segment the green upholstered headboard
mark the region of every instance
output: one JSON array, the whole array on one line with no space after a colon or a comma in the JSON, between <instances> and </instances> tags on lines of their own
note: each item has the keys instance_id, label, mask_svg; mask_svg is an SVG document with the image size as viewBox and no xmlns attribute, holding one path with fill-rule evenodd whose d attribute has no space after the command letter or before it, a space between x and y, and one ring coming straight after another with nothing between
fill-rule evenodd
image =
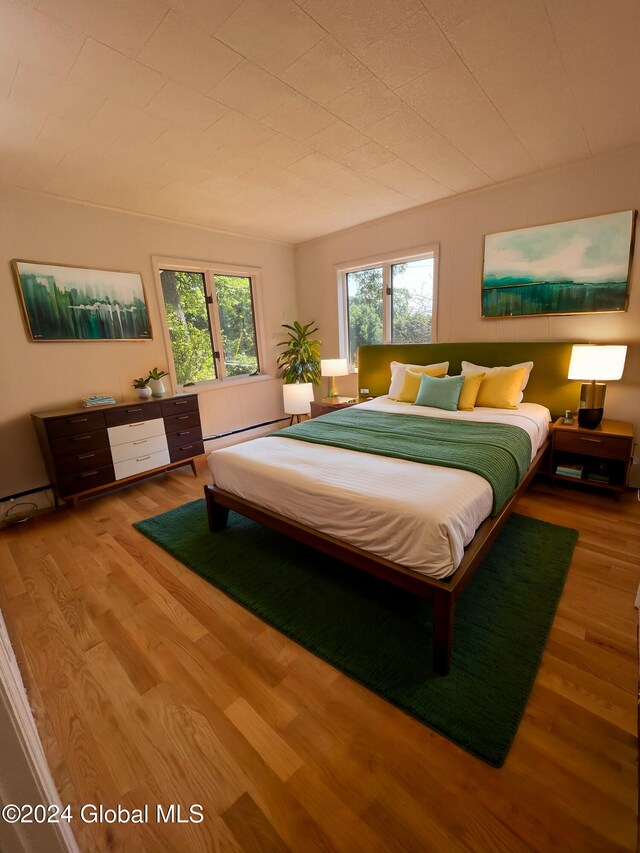
<instances>
[{"instance_id":1,"label":"green upholstered headboard","mask_svg":"<svg viewBox=\"0 0 640 853\"><path fill-rule=\"evenodd\" d=\"M425 364L449 361L449 375L460 374L462 360L490 367L532 361L534 365L529 382L524 392L524 401L539 403L548 407L553 415L557 417L567 409L578 409L580 384L567 378L573 342L469 342L463 343L406 344L375 345L360 347L358 361L358 384L361 394L368 396L379 396L388 393L390 378L390 361L408 363Z\"/></svg>"}]
</instances>

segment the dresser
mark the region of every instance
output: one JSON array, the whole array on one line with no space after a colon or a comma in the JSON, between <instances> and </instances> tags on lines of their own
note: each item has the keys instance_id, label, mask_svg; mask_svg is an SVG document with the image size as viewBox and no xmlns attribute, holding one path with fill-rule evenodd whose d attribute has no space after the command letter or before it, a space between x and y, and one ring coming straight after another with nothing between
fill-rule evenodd
<instances>
[{"instance_id":1,"label":"dresser","mask_svg":"<svg viewBox=\"0 0 640 853\"><path fill-rule=\"evenodd\" d=\"M57 498L77 506L78 500L104 489L136 480L172 468L190 463L195 476L195 458L204 453L204 449L197 394L184 394L94 408L73 408L33 414L32 418L52 487Z\"/></svg>"}]
</instances>

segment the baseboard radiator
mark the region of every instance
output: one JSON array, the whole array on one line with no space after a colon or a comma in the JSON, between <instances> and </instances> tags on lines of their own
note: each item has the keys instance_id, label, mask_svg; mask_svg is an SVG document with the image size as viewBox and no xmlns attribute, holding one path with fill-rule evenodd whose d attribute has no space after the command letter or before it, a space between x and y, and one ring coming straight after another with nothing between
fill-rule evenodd
<instances>
[{"instance_id":1,"label":"baseboard radiator","mask_svg":"<svg viewBox=\"0 0 640 853\"><path fill-rule=\"evenodd\" d=\"M289 416L259 423L243 427L212 435L203 436L203 441L205 442L228 438L235 435L270 426L284 422L289 420Z\"/></svg>"}]
</instances>

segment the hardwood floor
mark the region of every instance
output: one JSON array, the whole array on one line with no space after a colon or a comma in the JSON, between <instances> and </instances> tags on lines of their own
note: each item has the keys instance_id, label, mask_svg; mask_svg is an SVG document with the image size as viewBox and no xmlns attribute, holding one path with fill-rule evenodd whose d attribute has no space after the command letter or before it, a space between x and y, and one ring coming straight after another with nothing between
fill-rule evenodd
<instances>
[{"instance_id":1,"label":"hardwood floor","mask_svg":"<svg viewBox=\"0 0 640 853\"><path fill-rule=\"evenodd\" d=\"M203 823L128 825L84 824L76 818L72 825L82 851L405 851L634 850L636 846L637 790L637 664L635 595L640 577L640 506L633 491L616 504L611 498L537 484L521 500L517 512L580 529L580 538L535 686L509 757L502 770L489 767L344 676L251 615L135 531L130 523L201 496L206 474L202 463L198 480L182 470L0 532L0 600L49 762L62 799L77 814L82 803L135 808L146 804L203 805Z\"/></svg>"}]
</instances>

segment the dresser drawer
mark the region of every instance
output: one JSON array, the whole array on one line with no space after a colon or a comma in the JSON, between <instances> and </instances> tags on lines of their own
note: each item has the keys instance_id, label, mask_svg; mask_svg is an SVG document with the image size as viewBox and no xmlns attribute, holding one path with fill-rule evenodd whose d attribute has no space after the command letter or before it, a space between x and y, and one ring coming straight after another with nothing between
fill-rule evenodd
<instances>
[{"instance_id":1,"label":"dresser drawer","mask_svg":"<svg viewBox=\"0 0 640 853\"><path fill-rule=\"evenodd\" d=\"M92 468L87 471L63 478L59 482L59 490L62 495L66 496L82 492L110 483L114 481L114 469L113 465L109 465L102 468Z\"/></svg>"},{"instance_id":2,"label":"dresser drawer","mask_svg":"<svg viewBox=\"0 0 640 853\"><path fill-rule=\"evenodd\" d=\"M154 453L141 455L115 464L115 479L118 480L133 476L139 473L162 467L171 463L168 450L165 449Z\"/></svg>"},{"instance_id":3,"label":"dresser drawer","mask_svg":"<svg viewBox=\"0 0 640 853\"><path fill-rule=\"evenodd\" d=\"M163 434L149 437L150 438L140 438L127 442L115 445L111 449L114 464L118 463L164 450L167 450L167 437Z\"/></svg>"},{"instance_id":4,"label":"dresser drawer","mask_svg":"<svg viewBox=\"0 0 640 853\"><path fill-rule=\"evenodd\" d=\"M188 412L181 414L169 416L164 418L166 430L167 433L171 433L176 432L190 428L200 426L200 417L198 409L194 411Z\"/></svg>"},{"instance_id":5,"label":"dresser drawer","mask_svg":"<svg viewBox=\"0 0 640 853\"><path fill-rule=\"evenodd\" d=\"M112 456L110 447L85 452L72 456L64 457L56 460L56 471L58 479L61 480L72 475L107 466L112 465Z\"/></svg>"},{"instance_id":6,"label":"dresser drawer","mask_svg":"<svg viewBox=\"0 0 640 853\"><path fill-rule=\"evenodd\" d=\"M51 448L52 454L56 459L61 457L74 456L84 453L109 447L109 439L106 428L90 432L84 432L72 435L57 438L51 441Z\"/></svg>"},{"instance_id":7,"label":"dresser drawer","mask_svg":"<svg viewBox=\"0 0 640 853\"><path fill-rule=\"evenodd\" d=\"M198 441L189 442L183 445L172 446L170 449L170 456L172 463L183 459L190 458L204 453L204 449L203 442L200 440Z\"/></svg>"},{"instance_id":8,"label":"dresser drawer","mask_svg":"<svg viewBox=\"0 0 640 853\"><path fill-rule=\"evenodd\" d=\"M176 446L189 443L195 441L202 441L202 431L200 426L194 426L194 427L182 429L175 432L167 433L167 441L170 448Z\"/></svg>"},{"instance_id":9,"label":"dresser drawer","mask_svg":"<svg viewBox=\"0 0 640 853\"><path fill-rule=\"evenodd\" d=\"M155 418L157 419L134 422L111 427L107 431L110 443L112 447L119 444L128 443L136 440L150 438L154 436L164 435L165 431L164 422L162 418Z\"/></svg>"},{"instance_id":10,"label":"dresser drawer","mask_svg":"<svg viewBox=\"0 0 640 853\"><path fill-rule=\"evenodd\" d=\"M132 404L128 406L120 406L115 409L104 412L107 427L115 427L120 425L161 418L162 414L161 402L154 402L152 403Z\"/></svg>"},{"instance_id":11,"label":"dresser drawer","mask_svg":"<svg viewBox=\"0 0 640 853\"><path fill-rule=\"evenodd\" d=\"M178 397L161 401L162 413L165 417L186 412L198 410L198 399L196 394L183 397Z\"/></svg>"},{"instance_id":12,"label":"dresser drawer","mask_svg":"<svg viewBox=\"0 0 640 853\"><path fill-rule=\"evenodd\" d=\"M50 439L98 430L105 428L105 414L102 410L98 412L92 412L80 413L66 417L54 418L47 420L46 425L47 433Z\"/></svg>"},{"instance_id":13,"label":"dresser drawer","mask_svg":"<svg viewBox=\"0 0 640 853\"><path fill-rule=\"evenodd\" d=\"M561 450L607 458L625 460L631 456L632 442L630 438L602 435L595 432L591 435L585 435L581 433L574 433L567 431L557 430L554 434L554 449Z\"/></svg>"}]
</instances>

